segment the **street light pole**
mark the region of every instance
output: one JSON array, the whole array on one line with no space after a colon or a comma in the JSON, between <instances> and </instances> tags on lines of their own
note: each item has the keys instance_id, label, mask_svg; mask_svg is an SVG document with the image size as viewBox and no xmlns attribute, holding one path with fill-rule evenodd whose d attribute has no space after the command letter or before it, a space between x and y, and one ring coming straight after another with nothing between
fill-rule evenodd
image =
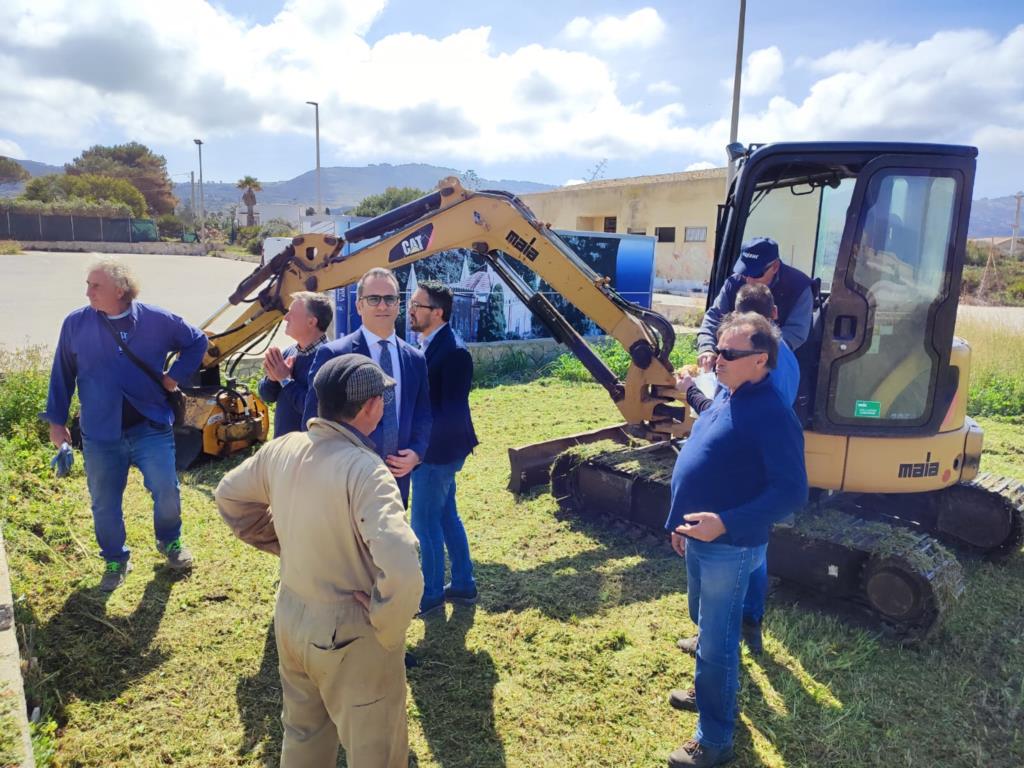
<instances>
[{"instance_id":1,"label":"street light pole","mask_svg":"<svg viewBox=\"0 0 1024 768\"><path fill-rule=\"evenodd\" d=\"M732 108L730 136L729 143L733 144L737 142L740 98L745 22L745 12L746 0L740 0L740 5L735 67ZM727 191L735 175L736 161L730 157L728 168L727 179Z\"/></svg>"},{"instance_id":2,"label":"street light pole","mask_svg":"<svg viewBox=\"0 0 1024 768\"><path fill-rule=\"evenodd\" d=\"M1014 259L1016 248L1016 244L1019 234L1020 226L1021 204L1024 197L1024 192L1019 191L1016 195L1016 210L1015 219L1012 228L1012 232L1010 250L1010 258Z\"/></svg>"},{"instance_id":3,"label":"street light pole","mask_svg":"<svg viewBox=\"0 0 1024 768\"><path fill-rule=\"evenodd\" d=\"M319 111L318 102L312 101L306 101L307 104L314 106L315 112L316 150L316 178L317 200L317 214L319 215L323 213L322 199L321 194L321 178L320 155L319 122Z\"/></svg>"},{"instance_id":4,"label":"street light pole","mask_svg":"<svg viewBox=\"0 0 1024 768\"><path fill-rule=\"evenodd\" d=\"M203 183L202 160L202 149L203 141L197 138L194 141L198 148L199 166L199 182L200 204L200 233L205 225L205 207Z\"/></svg>"}]
</instances>

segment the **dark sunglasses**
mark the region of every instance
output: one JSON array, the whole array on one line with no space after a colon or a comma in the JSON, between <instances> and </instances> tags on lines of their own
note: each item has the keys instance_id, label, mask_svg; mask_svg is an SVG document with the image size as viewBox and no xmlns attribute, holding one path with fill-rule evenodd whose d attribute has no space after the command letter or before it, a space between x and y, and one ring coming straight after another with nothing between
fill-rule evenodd
<instances>
[{"instance_id":1,"label":"dark sunglasses","mask_svg":"<svg viewBox=\"0 0 1024 768\"><path fill-rule=\"evenodd\" d=\"M430 309L439 309L441 308L435 305L425 304L421 304L415 301L411 301L408 306L410 310L415 311L419 309L425 308Z\"/></svg>"},{"instance_id":2,"label":"dark sunglasses","mask_svg":"<svg viewBox=\"0 0 1024 768\"><path fill-rule=\"evenodd\" d=\"M750 350L742 350L731 348L718 349L716 346L713 351L725 360L731 362L746 357L764 353L763 351L754 349Z\"/></svg>"},{"instance_id":3,"label":"dark sunglasses","mask_svg":"<svg viewBox=\"0 0 1024 768\"><path fill-rule=\"evenodd\" d=\"M382 301L388 307L392 307L399 303L400 297L396 295L366 295L359 298L366 302L369 306L374 307L379 306Z\"/></svg>"}]
</instances>

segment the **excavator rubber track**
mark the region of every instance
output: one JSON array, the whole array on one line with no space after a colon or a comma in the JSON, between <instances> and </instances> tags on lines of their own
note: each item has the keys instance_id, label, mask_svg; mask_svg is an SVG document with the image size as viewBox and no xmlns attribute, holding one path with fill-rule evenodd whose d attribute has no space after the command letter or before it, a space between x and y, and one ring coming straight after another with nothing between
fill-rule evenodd
<instances>
[{"instance_id":1,"label":"excavator rubber track","mask_svg":"<svg viewBox=\"0 0 1024 768\"><path fill-rule=\"evenodd\" d=\"M852 499L840 494L810 504L790 522L775 527L769 548L768 571L790 585L833 603L838 601L903 642L917 642L931 636L964 589L963 572L954 554L927 533L877 520L866 520L852 512ZM551 467L551 491L561 507L578 515L621 521L664 536L663 527L670 500L670 477L678 450L670 441L630 448L609 440L570 448L557 457Z\"/></svg>"}]
</instances>

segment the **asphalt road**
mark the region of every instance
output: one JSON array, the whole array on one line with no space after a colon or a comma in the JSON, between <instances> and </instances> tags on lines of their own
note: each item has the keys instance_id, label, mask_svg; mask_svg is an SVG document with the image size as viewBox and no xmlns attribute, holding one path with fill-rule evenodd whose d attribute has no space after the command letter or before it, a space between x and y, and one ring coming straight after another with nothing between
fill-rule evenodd
<instances>
[{"instance_id":1,"label":"asphalt road","mask_svg":"<svg viewBox=\"0 0 1024 768\"><path fill-rule=\"evenodd\" d=\"M16 255L0 255L0 345L10 350L31 345L55 346L63 318L71 311L87 304L85 296L85 279L88 266L100 256L94 253L30 252ZM237 284L257 266L252 263L219 258L144 254L117 255L130 264L141 284L140 300L160 306L181 316L199 326L222 306ZM283 347L289 342L280 329L274 343ZM230 308L223 322L239 315L243 308ZM219 321L215 328L227 327Z\"/></svg>"}]
</instances>

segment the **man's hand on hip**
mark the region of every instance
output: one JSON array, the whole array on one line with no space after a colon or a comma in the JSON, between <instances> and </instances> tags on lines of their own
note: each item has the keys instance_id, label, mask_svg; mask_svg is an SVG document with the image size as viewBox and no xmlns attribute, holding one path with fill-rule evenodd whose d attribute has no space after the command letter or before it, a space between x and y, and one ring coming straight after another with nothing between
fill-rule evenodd
<instances>
[{"instance_id":1,"label":"man's hand on hip","mask_svg":"<svg viewBox=\"0 0 1024 768\"><path fill-rule=\"evenodd\" d=\"M683 535L674 531L671 534L671 545L674 551L681 557L685 557L686 540L684 535ZM679 526L677 531L683 528L683 526Z\"/></svg>"},{"instance_id":2,"label":"man's hand on hip","mask_svg":"<svg viewBox=\"0 0 1024 768\"><path fill-rule=\"evenodd\" d=\"M386 463L394 477L399 478L403 477L411 472L420 462L419 456L412 449L403 449L394 454L390 455L386 457Z\"/></svg>"},{"instance_id":3,"label":"man's hand on hip","mask_svg":"<svg viewBox=\"0 0 1024 768\"><path fill-rule=\"evenodd\" d=\"M70 432L66 426L61 424L50 423L49 432L49 436L52 443L59 449L63 443L71 444L72 440Z\"/></svg>"},{"instance_id":4,"label":"man's hand on hip","mask_svg":"<svg viewBox=\"0 0 1024 768\"><path fill-rule=\"evenodd\" d=\"M684 515L684 520L688 522L690 526L680 526L676 531L685 531L686 536L705 542L713 541L726 532L726 528L721 519L716 513L708 512L697 512Z\"/></svg>"}]
</instances>

